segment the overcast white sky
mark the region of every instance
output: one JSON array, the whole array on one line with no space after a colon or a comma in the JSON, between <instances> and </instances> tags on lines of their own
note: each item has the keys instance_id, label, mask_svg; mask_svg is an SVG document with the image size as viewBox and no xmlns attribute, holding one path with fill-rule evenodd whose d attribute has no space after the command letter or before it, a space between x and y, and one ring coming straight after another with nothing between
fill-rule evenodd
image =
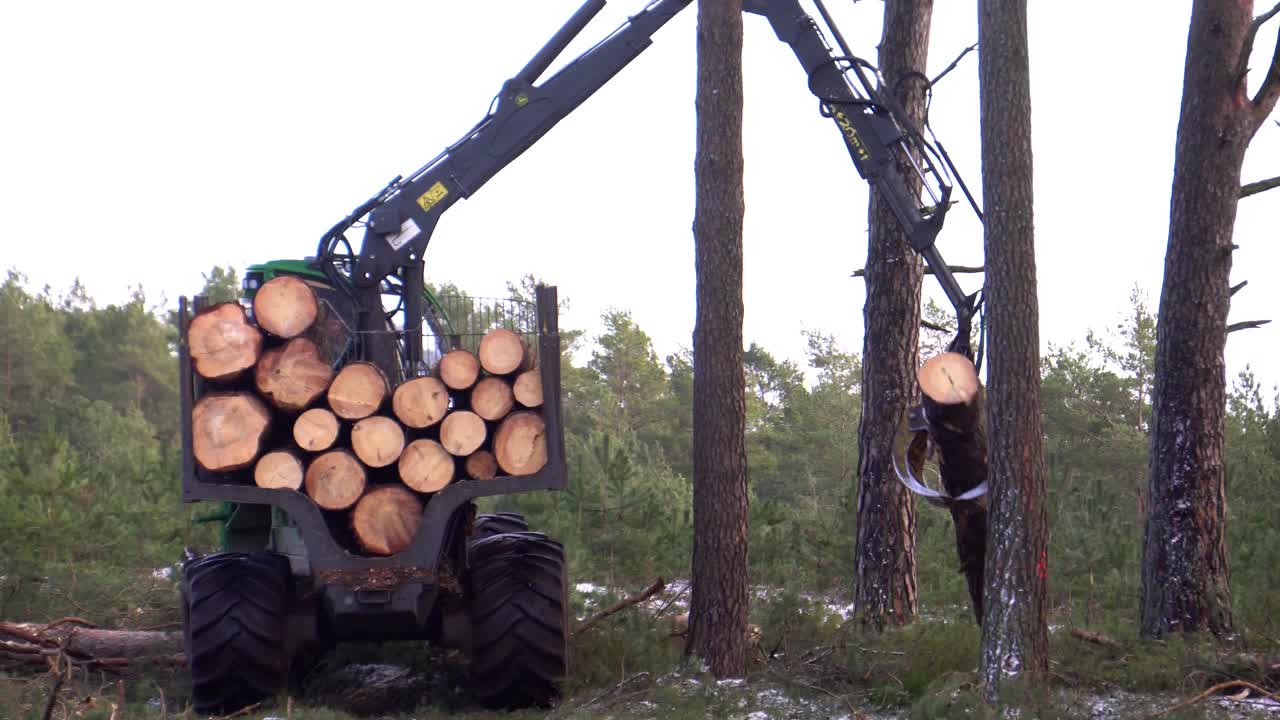
<instances>
[{"instance_id":1,"label":"overcast white sky","mask_svg":"<svg viewBox=\"0 0 1280 720\"><path fill-rule=\"evenodd\" d=\"M100 301L119 301L139 282L155 298L193 293L209 267L311 255L320 234L395 175L415 170L482 117L499 88L579 5L578 0L439 0L218 2L43 0L0 4L0 96L5 100L0 146L0 205L8 225L0 263L61 290L78 276ZM430 281L453 281L476 295L500 295L505 281L530 272L557 286L573 305L561 325L595 329L602 310L629 309L663 354L690 345L694 314L693 242L694 38L696 8L690 7L627 69L483 189L444 215L427 254ZM1030 13L1037 248L1042 341L1063 344L1118 321L1136 282L1157 305L1167 228L1170 182L1190 1L1032 1ZM863 285L848 276L866 260L866 192L830 122L820 117L798 64L761 17L746 19L746 337L781 356L803 360L802 328L835 333L850 350L861 349ZM1251 281L1233 303L1231 321L1280 316L1275 216L1280 190L1241 201L1233 281ZM936 90L932 116L936 131L977 193L980 183L975 55ZM929 72L934 75L977 36L974 0L937 0ZM874 61L883 4L875 0L827 0L855 52ZM1276 328L1234 333L1227 346L1230 374L1250 362L1268 385L1280 382L1271 354ZM938 243L951 263L981 264L981 230L963 207L956 207ZM1246 182L1280 174L1280 128L1269 122L1254 141L1243 170ZM645 0L613 0L560 62L577 55L642 7ZM1252 66L1263 69L1276 32L1261 33Z\"/></svg>"}]
</instances>

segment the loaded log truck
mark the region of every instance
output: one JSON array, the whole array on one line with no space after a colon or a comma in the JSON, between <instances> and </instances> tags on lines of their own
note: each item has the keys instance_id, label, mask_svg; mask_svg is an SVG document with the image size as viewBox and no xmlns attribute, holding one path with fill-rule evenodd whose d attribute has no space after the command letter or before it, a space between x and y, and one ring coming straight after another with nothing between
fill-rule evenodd
<instances>
[{"instance_id":1,"label":"loaded log truck","mask_svg":"<svg viewBox=\"0 0 1280 720\"><path fill-rule=\"evenodd\" d=\"M180 373L183 426L183 501L220 501L221 549L206 555L186 551L180 585L184 638L195 708L200 713L228 713L280 692L306 653L344 641L424 640L467 652L474 694L485 705L507 709L554 703L567 667L569 624L565 557L560 543L534 531L519 514L476 514L476 498L566 487L566 468L561 417L556 289L539 286L534 300L487 323L465 322L424 284L424 255L438 220L455 202L471 196L647 48L655 34L692 0L654 0L586 52L543 80L547 69L606 3L588 0L517 74L504 82L487 115L435 158L409 175L397 177L321 235L315 257L250 266L244 277L244 303L258 307L263 289L286 277L310 288L328 325L326 362L335 373L356 365L377 367L390 389L439 372L438 361L452 349L470 346L493 327L503 325L524 339L542 390L541 403L524 414L536 417L545 455L532 473L503 467L484 481L459 477L431 491L404 491L413 512L402 546L392 550L353 538L351 513L321 500L310 480L339 466L319 468L316 453L292 449L306 466L306 488L255 483L252 461L218 465L199 452L224 419L209 420L213 400L228 396L245 379L211 378L198 373L192 345L193 326L218 308L201 297L180 300ZM926 259L955 310L958 330L952 349L967 355L978 295L964 293L933 243L951 203L953 167L907 116L872 65L852 54L821 1L816 1L823 26L795 0L744 0L743 12L764 17L800 63L796 79L807 83L823 116L831 120L859 174L888 202L912 247ZM356 460L364 495L398 481L395 467L376 468ZM449 389L449 413L467 406L466 390ZM264 430L263 448L289 442L286 432ZM284 338L266 329L262 346L287 350ZM438 438L431 429L409 429L404 438Z\"/></svg>"}]
</instances>

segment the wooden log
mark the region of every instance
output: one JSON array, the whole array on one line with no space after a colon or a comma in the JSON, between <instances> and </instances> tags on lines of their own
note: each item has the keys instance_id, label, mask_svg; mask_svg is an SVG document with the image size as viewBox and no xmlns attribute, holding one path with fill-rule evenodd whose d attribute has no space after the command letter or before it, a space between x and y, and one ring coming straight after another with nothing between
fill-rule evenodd
<instances>
[{"instance_id":1,"label":"wooden log","mask_svg":"<svg viewBox=\"0 0 1280 720\"><path fill-rule=\"evenodd\" d=\"M460 391L469 389L478 380L480 372L480 364L478 358L468 350L462 349L454 349L443 355L436 370L441 380L448 388Z\"/></svg>"},{"instance_id":2,"label":"wooden log","mask_svg":"<svg viewBox=\"0 0 1280 720\"><path fill-rule=\"evenodd\" d=\"M923 404L930 439L938 451L938 464L943 488L953 498L957 498L980 486L987 478L987 447L982 415L980 382L974 365L966 356L955 353L943 353L926 361L917 374L923 397ZM981 623L983 603L982 599L987 527L986 497L981 496L971 500L955 500L948 503L955 527L956 546L961 570L965 575L976 618Z\"/></svg>"},{"instance_id":3,"label":"wooden log","mask_svg":"<svg viewBox=\"0 0 1280 720\"><path fill-rule=\"evenodd\" d=\"M543 404L543 396L540 369L531 369L523 372L516 376L513 386L513 392L516 402L527 408L537 408Z\"/></svg>"},{"instance_id":4,"label":"wooden log","mask_svg":"<svg viewBox=\"0 0 1280 720\"><path fill-rule=\"evenodd\" d=\"M358 421L354 426L351 433L351 446L356 455L365 465L375 468L385 467L395 462L400 458L405 446L404 430L396 420L385 416L372 416Z\"/></svg>"},{"instance_id":5,"label":"wooden log","mask_svg":"<svg viewBox=\"0 0 1280 720\"><path fill-rule=\"evenodd\" d=\"M412 541L421 523L423 508L421 501L411 492L398 485L384 485L371 490L362 496L352 512L351 525L356 539L367 552L377 555L392 555L406 548Z\"/></svg>"},{"instance_id":6,"label":"wooden log","mask_svg":"<svg viewBox=\"0 0 1280 720\"><path fill-rule=\"evenodd\" d=\"M523 411L508 415L499 425L494 435L493 452L500 468L508 474L513 476L534 474L547 463L547 446L545 422L538 413Z\"/></svg>"},{"instance_id":7,"label":"wooden log","mask_svg":"<svg viewBox=\"0 0 1280 720\"><path fill-rule=\"evenodd\" d=\"M487 332L481 341L478 354L481 367L490 374L504 375L532 367L532 356L520 335L506 328L496 328Z\"/></svg>"},{"instance_id":8,"label":"wooden log","mask_svg":"<svg viewBox=\"0 0 1280 720\"><path fill-rule=\"evenodd\" d=\"M349 420L359 420L374 414L383 404L389 392L389 388L385 375L376 365L366 362L355 362L342 368L329 386L327 399L330 407L338 417Z\"/></svg>"},{"instance_id":9,"label":"wooden log","mask_svg":"<svg viewBox=\"0 0 1280 720\"><path fill-rule=\"evenodd\" d=\"M400 384L393 393L392 404L394 414L407 427L421 429L433 426L444 418L448 410L450 398L447 387L441 380L431 377L419 377Z\"/></svg>"},{"instance_id":10,"label":"wooden log","mask_svg":"<svg viewBox=\"0 0 1280 720\"><path fill-rule=\"evenodd\" d=\"M319 452L329 449L337 440L340 429L340 424L337 418L330 410L323 408L313 408L302 413L295 422L293 428L293 436L296 443L301 449L311 452Z\"/></svg>"},{"instance_id":11,"label":"wooden log","mask_svg":"<svg viewBox=\"0 0 1280 720\"><path fill-rule=\"evenodd\" d=\"M416 439L407 446L399 459L398 468L400 478L409 488L422 493L436 492L448 485L453 480L456 470L454 457L439 443L430 439Z\"/></svg>"},{"instance_id":12,"label":"wooden log","mask_svg":"<svg viewBox=\"0 0 1280 720\"><path fill-rule=\"evenodd\" d=\"M319 507L328 510L344 510L356 503L363 493L366 485L366 470L350 452L340 449L327 452L314 459L307 468L304 479L306 492Z\"/></svg>"},{"instance_id":13,"label":"wooden log","mask_svg":"<svg viewBox=\"0 0 1280 720\"><path fill-rule=\"evenodd\" d=\"M190 356L195 370L200 376L213 381L226 381L234 379L257 363L262 353L263 343L262 333L251 323L243 307L237 303L220 303L197 314L190 322L187 333Z\"/></svg>"},{"instance_id":14,"label":"wooden log","mask_svg":"<svg viewBox=\"0 0 1280 720\"><path fill-rule=\"evenodd\" d=\"M484 419L496 422L506 416L512 409L514 405L514 396L511 384L505 378L494 376L489 376L482 379L471 389L470 398L470 410Z\"/></svg>"},{"instance_id":15,"label":"wooden log","mask_svg":"<svg viewBox=\"0 0 1280 720\"><path fill-rule=\"evenodd\" d=\"M275 336L287 339L299 336L311 327L319 315L320 307L314 292L305 281L294 276L280 275L262 285L255 294L253 302L255 320L259 327Z\"/></svg>"},{"instance_id":16,"label":"wooden log","mask_svg":"<svg viewBox=\"0 0 1280 720\"><path fill-rule=\"evenodd\" d=\"M195 459L204 468L213 472L228 472L251 466L262 450L271 425L271 412L260 399L248 392L208 393L196 402L192 410L192 436Z\"/></svg>"},{"instance_id":17,"label":"wooden log","mask_svg":"<svg viewBox=\"0 0 1280 720\"><path fill-rule=\"evenodd\" d=\"M171 632L103 629L91 626L86 622L76 618L65 618L48 624L0 622L0 645L15 655L28 656L47 669L50 661L60 653L65 653L72 664L86 666L121 667L133 664L183 665L182 632Z\"/></svg>"},{"instance_id":18,"label":"wooden log","mask_svg":"<svg viewBox=\"0 0 1280 720\"><path fill-rule=\"evenodd\" d=\"M472 411L454 411L446 416L441 425L440 434L440 444L452 455L462 457L469 455L479 449L487 437L487 428L483 419Z\"/></svg>"},{"instance_id":19,"label":"wooden log","mask_svg":"<svg viewBox=\"0 0 1280 720\"><path fill-rule=\"evenodd\" d=\"M255 384L260 394L278 408L290 412L298 412L315 402L328 388L334 377L334 370L322 357L315 343L306 338L299 337L288 341L284 345L265 351L255 371Z\"/></svg>"},{"instance_id":20,"label":"wooden log","mask_svg":"<svg viewBox=\"0 0 1280 720\"><path fill-rule=\"evenodd\" d=\"M478 450L465 458L464 469L467 476L474 480L491 480L497 476L498 468L497 461L492 452L485 450Z\"/></svg>"},{"instance_id":21,"label":"wooden log","mask_svg":"<svg viewBox=\"0 0 1280 720\"><path fill-rule=\"evenodd\" d=\"M304 470L301 460L292 452L288 450L276 450L265 454L255 464L254 477L255 484L260 487L299 490L303 486Z\"/></svg>"}]
</instances>

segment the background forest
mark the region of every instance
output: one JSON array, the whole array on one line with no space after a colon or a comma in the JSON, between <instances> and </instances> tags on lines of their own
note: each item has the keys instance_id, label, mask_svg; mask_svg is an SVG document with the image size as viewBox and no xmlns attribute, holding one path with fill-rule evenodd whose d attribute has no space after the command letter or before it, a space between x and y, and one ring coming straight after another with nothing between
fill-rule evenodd
<instances>
[{"instance_id":1,"label":"background forest","mask_svg":"<svg viewBox=\"0 0 1280 720\"><path fill-rule=\"evenodd\" d=\"M191 520L209 506L181 506L174 317L138 289L128 304L100 307L78 285L63 293L32 289L21 274L11 271L0 288L0 572L0 587L26 575L86 572L123 577L176 563L185 544L211 550L216 532ZM655 577L687 578L691 547L691 357L687 351L660 359L627 310L607 312L598 338L563 330L564 407L571 482L567 492L501 498L491 509L523 511L533 526L565 541L573 579L619 588L640 587ZM1155 319L1136 289L1129 306L1081 341L1046 352L1042 370L1051 559L1050 604L1056 615L1087 623L1109 617L1126 622L1136 618ZM820 332L810 332L806 368L778 360L755 343L746 350L752 583L845 598L852 582L860 370L859 356ZM1280 410L1275 389L1264 388L1246 371L1232 382L1227 423L1227 522L1234 603L1238 624L1250 630L1280 637L1280 569ZM920 611L928 615L965 617L967 599L946 513L924 505L918 517ZM236 271L216 267L206 278L206 294L225 299L239 295ZM945 333L925 330L923 358L938 352ZM510 290L527 294L532 281L527 278ZM945 323L936 307L925 314Z\"/></svg>"}]
</instances>

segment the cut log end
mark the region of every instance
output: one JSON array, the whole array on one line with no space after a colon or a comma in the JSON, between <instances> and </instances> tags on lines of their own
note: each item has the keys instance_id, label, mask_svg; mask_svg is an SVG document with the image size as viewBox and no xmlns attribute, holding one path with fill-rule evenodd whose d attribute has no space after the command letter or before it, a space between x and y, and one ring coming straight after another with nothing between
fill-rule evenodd
<instances>
[{"instance_id":1,"label":"cut log end","mask_svg":"<svg viewBox=\"0 0 1280 720\"><path fill-rule=\"evenodd\" d=\"M506 328L496 328L487 332L481 341L478 354L481 367L486 371L495 375L506 375L531 366L531 356L522 337L518 334Z\"/></svg>"},{"instance_id":2,"label":"cut log end","mask_svg":"<svg viewBox=\"0 0 1280 720\"><path fill-rule=\"evenodd\" d=\"M528 408L537 408L543 404L543 397L541 377L541 371L534 369L519 373L513 385L513 392L515 400L521 405Z\"/></svg>"},{"instance_id":3,"label":"cut log end","mask_svg":"<svg viewBox=\"0 0 1280 720\"><path fill-rule=\"evenodd\" d=\"M464 457L476 451L484 442L487 436L487 428L483 419L472 411L456 411L449 414L441 424L440 435L440 441L443 447L451 454L455 456Z\"/></svg>"},{"instance_id":4,"label":"cut log end","mask_svg":"<svg viewBox=\"0 0 1280 720\"><path fill-rule=\"evenodd\" d=\"M356 539L367 552L377 555L391 555L401 551L411 543L421 523L423 508L421 501L411 492L399 486L389 485L372 489L361 498L352 512L351 525Z\"/></svg>"},{"instance_id":5,"label":"cut log end","mask_svg":"<svg viewBox=\"0 0 1280 720\"><path fill-rule=\"evenodd\" d=\"M196 461L207 470L214 472L228 472L247 467L257 459L271 424L271 415L266 405L251 393L214 393L202 397L192 409L192 429L193 451Z\"/></svg>"},{"instance_id":6,"label":"cut log end","mask_svg":"<svg viewBox=\"0 0 1280 720\"><path fill-rule=\"evenodd\" d=\"M366 483L366 471L357 459L350 453L344 450L333 450L317 457L306 470L304 481L307 493L318 506L327 510L343 510L352 506L363 494Z\"/></svg>"},{"instance_id":7,"label":"cut log end","mask_svg":"<svg viewBox=\"0 0 1280 720\"><path fill-rule=\"evenodd\" d=\"M510 415L502 421L494 435L493 451L498 464L507 474L515 476L533 474L544 467L548 459L545 421L537 414L532 412L518 412Z\"/></svg>"},{"instance_id":8,"label":"cut log end","mask_svg":"<svg viewBox=\"0 0 1280 720\"><path fill-rule=\"evenodd\" d=\"M295 422L293 428L294 440L301 449L311 452L319 452L329 449L336 442L340 427L337 417L329 410L322 408L313 408L302 413Z\"/></svg>"},{"instance_id":9,"label":"cut log end","mask_svg":"<svg viewBox=\"0 0 1280 720\"><path fill-rule=\"evenodd\" d=\"M397 461L405 448L405 437L403 429L394 419L383 416L373 416L361 420L355 424L351 432L351 446L357 457L367 466L377 468L385 467Z\"/></svg>"},{"instance_id":10,"label":"cut log end","mask_svg":"<svg viewBox=\"0 0 1280 720\"><path fill-rule=\"evenodd\" d=\"M306 338L294 338L282 346L264 352L255 372L255 383L259 393L280 409L290 412L300 411L317 400L328 388L334 377L334 370L323 359L315 343Z\"/></svg>"},{"instance_id":11,"label":"cut log end","mask_svg":"<svg viewBox=\"0 0 1280 720\"><path fill-rule=\"evenodd\" d=\"M501 377L490 376L482 379L471 389L470 402L471 410L485 420L494 421L500 420L510 413L514 405L514 396L511 384Z\"/></svg>"},{"instance_id":12,"label":"cut log end","mask_svg":"<svg viewBox=\"0 0 1280 720\"><path fill-rule=\"evenodd\" d=\"M419 439L412 442L406 447L399 460L398 469L401 480L409 487L418 492L429 493L441 490L453 480L456 470L454 457L437 442L429 439Z\"/></svg>"},{"instance_id":13,"label":"cut log end","mask_svg":"<svg viewBox=\"0 0 1280 720\"><path fill-rule=\"evenodd\" d=\"M301 460L292 452L285 450L280 450L267 453L257 461L254 471L254 480L256 485L263 488L299 490L303 486L304 470Z\"/></svg>"},{"instance_id":14,"label":"cut log end","mask_svg":"<svg viewBox=\"0 0 1280 720\"><path fill-rule=\"evenodd\" d=\"M419 377L399 385L393 395L392 402L393 410L397 418L408 427L419 429L430 427L441 421L448 411L449 401L448 389L443 381L430 377Z\"/></svg>"},{"instance_id":15,"label":"cut log end","mask_svg":"<svg viewBox=\"0 0 1280 720\"><path fill-rule=\"evenodd\" d=\"M337 416L350 420L359 420L374 414L383 404L389 391L388 385L385 375L376 365L366 362L356 362L343 367L330 384L327 397L329 405Z\"/></svg>"},{"instance_id":16,"label":"cut log end","mask_svg":"<svg viewBox=\"0 0 1280 720\"><path fill-rule=\"evenodd\" d=\"M235 378L258 362L262 353L263 341L262 333L251 324L242 306L237 303L221 303L205 310L195 316L188 326L188 345L194 369L200 376L213 381L227 381Z\"/></svg>"},{"instance_id":17,"label":"cut log end","mask_svg":"<svg viewBox=\"0 0 1280 720\"><path fill-rule=\"evenodd\" d=\"M260 287L254 297L254 314L257 325L273 335L287 339L296 337L309 329L319 315L319 304L314 292L305 281L293 276L283 275L274 278Z\"/></svg>"},{"instance_id":18,"label":"cut log end","mask_svg":"<svg viewBox=\"0 0 1280 720\"><path fill-rule=\"evenodd\" d=\"M966 357L958 353L948 352L933 357L924 363L916 374L923 393L936 403L944 405L970 404L978 394L980 385L975 365Z\"/></svg>"},{"instance_id":19,"label":"cut log end","mask_svg":"<svg viewBox=\"0 0 1280 720\"><path fill-rule=\"evenodd\" d=\"M476 383L479 377L480 365L478 358L471 352L461 349L449 351L441 358L437 370L440 379L448 388L459 391L468 389Z\"/></svg>"},{"instance_id":20,"label":"cut log end","mask_svg":"<svg viewBox=\"0 0 1280 720\"><path fill-rule=\"evenodd\" d=\"M498 468L496 459L492 453L486 450L479 450L466 457L464 465L465 475L474 480L491 480L497 476Z\"/></svg>"}]
</instances>

